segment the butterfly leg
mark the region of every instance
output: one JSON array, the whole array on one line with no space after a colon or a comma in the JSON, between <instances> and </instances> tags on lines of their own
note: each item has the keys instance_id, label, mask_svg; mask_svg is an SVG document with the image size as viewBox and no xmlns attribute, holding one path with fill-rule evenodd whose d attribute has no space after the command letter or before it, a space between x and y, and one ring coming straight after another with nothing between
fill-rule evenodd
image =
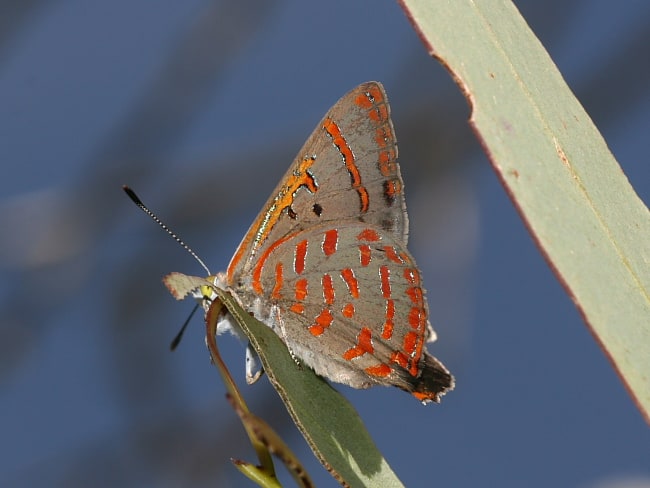
<instances>
[{"instance_id":1,"label":"butterfly leg","mask_svg":"<svg viewBox=\"0 0 650 488\"><path fill-rule=\"evenodd\" d=\"M252 385L263 375L264 371L263 366L259 357L257 353L248 341L246 348L246 380L247 384Z\"/></svg>"}]
</instances>

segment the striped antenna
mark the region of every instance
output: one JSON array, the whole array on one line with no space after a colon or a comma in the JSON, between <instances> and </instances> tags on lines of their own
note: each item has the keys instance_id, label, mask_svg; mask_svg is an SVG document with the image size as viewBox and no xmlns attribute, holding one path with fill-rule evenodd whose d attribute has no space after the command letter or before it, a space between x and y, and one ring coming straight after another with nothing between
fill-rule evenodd
<instances>
[{"instance_id":1,"label":"striped antenna","mask_svg":"<svg viewBox=\"0 0 650 488\"><path fill-rule=\"evenodd\" d=\"M211 273L209 269L205 264L189 246L165 224L143 203L132 189L126 185L123 185L123 189L130 199L153 220L168 234L188 252L193 256L196 260L206 271L209 277Z\"/></svg>"}]
</instances>

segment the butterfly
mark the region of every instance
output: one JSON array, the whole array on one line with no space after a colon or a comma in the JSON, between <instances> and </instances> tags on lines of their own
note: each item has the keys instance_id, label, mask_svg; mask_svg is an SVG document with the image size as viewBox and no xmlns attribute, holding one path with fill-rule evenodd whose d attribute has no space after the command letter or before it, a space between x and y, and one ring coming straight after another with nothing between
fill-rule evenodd
<instances>
[{"instance_id":1,"label":"butterfly","mask_svg":"<svg viewBox=\"0 0 650 488\"><path fill-rule=\"evenodd\" d=\"M380 82L366 82L345 95L329 110L308 139L254 221L235 252L226 271L208 277L209 286L199 284L205 281L174 273L165 278L165 283L177 298L183 298L189 290L207 307L216 296L212 287L228 290L243 308L270 327L283 341L295 359L329 380L358 388L366 388L376 385L395 386L410 393L423 403L440 401L440 397L454 387L454 378L443 364L426 350L426 343L437 339L428 319L429 312L420 272L407 247L409 225L403 183L397 158L397 145L386 94ZM262 371L257 355L249 343L246 355L246 376L249 383L256 382ZM229 331L245 339L239 325L225 309L218 320L217 333Z\"/></svg>"}]
</instances>

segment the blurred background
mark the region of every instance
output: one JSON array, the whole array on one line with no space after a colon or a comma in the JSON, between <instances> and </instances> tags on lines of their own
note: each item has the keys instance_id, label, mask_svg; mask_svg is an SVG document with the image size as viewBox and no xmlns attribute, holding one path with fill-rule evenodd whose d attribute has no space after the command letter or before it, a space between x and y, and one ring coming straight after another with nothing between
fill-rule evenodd
<instances>
[{"instance_id":1,"label":"blurred background","mask_svg":"<svg viewBox=\"0 0 650 488\"><path fill-rule=\"evenodd\" d=\"M167 347L191 309L191 302L175 302L159 280L170 270L202 275L200 266L127 199L120 187L126 182L216 271L225 269L239 241L306 138L329 107L355 85L371 79L383 81L391 101L411 223L410 249L422 268L438 342L429 349L456 374L458 388L439 405L424 407L397 389L379 388L363 391L339 388L355 405L390 464L407 486L650 487L650 431L576 310L538 252L468 126L469 108L446 72L428 56L398 6L390 1L349 2L158 0L25 0L2 2L0 21L0 480L1 486L252 486L230 465L230 457L256 461L242 428L224 398L225 389L207 357L202 320L196 317L175 354ZM650 202L650 28L650 2L522 0L516 3L597 125L642 200ZM244 347L227 336L220 341L222 353L241 383L252 410L267 419L295 449L319 487L336 484L316 461L265 378L252 388L243 385Z\"/></svg>"}]
</instances>

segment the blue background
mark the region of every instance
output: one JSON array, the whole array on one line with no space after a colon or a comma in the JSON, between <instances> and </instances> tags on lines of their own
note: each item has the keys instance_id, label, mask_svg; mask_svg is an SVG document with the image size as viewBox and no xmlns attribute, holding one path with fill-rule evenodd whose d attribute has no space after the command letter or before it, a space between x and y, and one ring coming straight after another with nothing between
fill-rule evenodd
<instances>
[{"instance_id":1,"label":"blue background","mask_svg":"<svg viewBox=\"0 0 650 488\"><path fill-rule=\"evenodd\" d=\"M247 228L317 121L338 98L361 81L382 80L391 100L411 222L410 248L423 272L438 342L429 348L456 374L458 388L439 405L424 407L397 389L341 390L355 404L384 455L407 486L599 487L650 486L650 431L575 308L534 245L467 124L468 106L446 72L428 56L398 6L390 1L363 2L114 0L29 1L5 3L0 21L0 407L0 485L9 486L246 486L248 482L230 465L230 457L256 460L242 429L224 399L224 388L207 358L201 321L196 318L174 355L167 347L192 306L174 301L159 281L169 271L203 274L198 264L130 203L119 187L126 182L215 270L224 269ZM641 1L521 1L516 3L603 134L642 200L650 200L650 29L650 3ZM252 409L270 422L294 448L319 486L336 485L312 456L266 379L244 390ZM236 377L243 378L243 346L226 337L220 346Z\"/></svg>"}]
</instances>

